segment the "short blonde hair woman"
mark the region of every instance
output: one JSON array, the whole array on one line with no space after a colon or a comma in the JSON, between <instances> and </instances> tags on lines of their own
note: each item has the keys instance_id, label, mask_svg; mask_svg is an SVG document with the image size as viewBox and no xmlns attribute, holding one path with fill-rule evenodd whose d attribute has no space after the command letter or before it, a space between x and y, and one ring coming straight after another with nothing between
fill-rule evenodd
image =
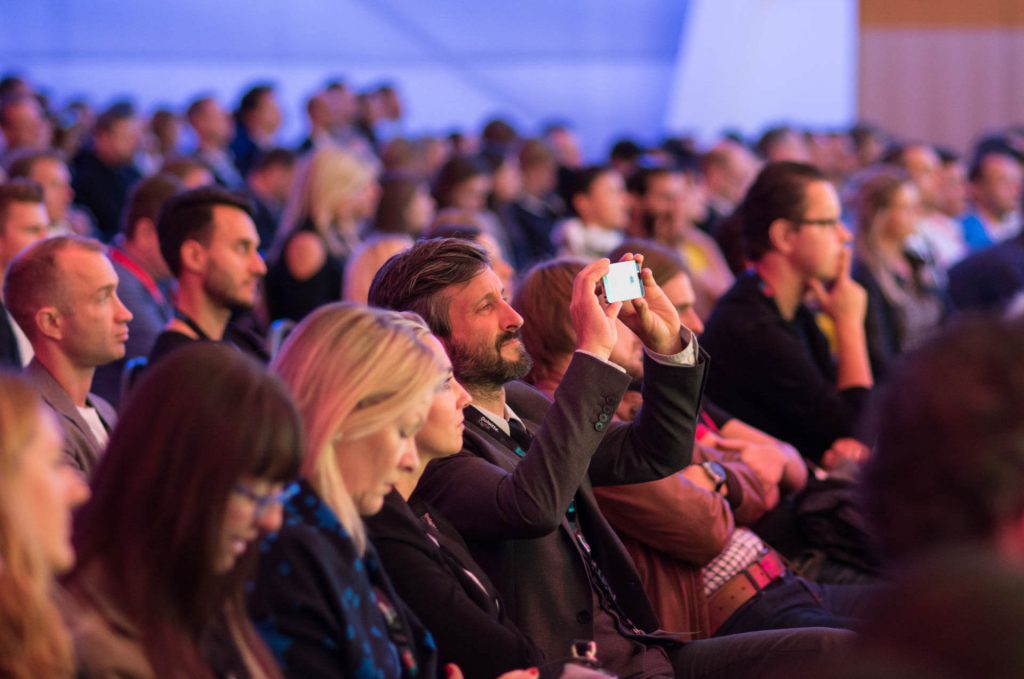
<instances>
[{"instance_id":1,"label":"short blonde hair woman","mask_svg":"<svg viewBox=\"0 0 1024 679\"><path fill-rule=\"evenodd\" d=\"M54 575L68 570L74 563L74 552L70 542L71 508L88 498L88 489L82 477L63 461L60 426L33 389L19 378L9 374L0 373L0 677L71 677L74 671L70 637L51 598Z\"/></svg>"},{"instance_id":2,"label":"short blonde hair woman","mask_svg":"<svg viewBox=\"0 0 1024 679\"><path fill-rule=\"evenodd\" d=\"M438 358L399 314L351 303L335 303L317 309L296 327L271 365L291 388L305 426L307 445L299 494L288 503L284 527L274 540L268 540L251 597L253 616L288 676L358 676L368 672L388 676L432 678L436 671L436 648L423 627L395 593L372 546L367 542L361 517L378 513L403 473L418 465L414 436L427 418L432 396L448 377Z\"/></svg>"}]
</instances>

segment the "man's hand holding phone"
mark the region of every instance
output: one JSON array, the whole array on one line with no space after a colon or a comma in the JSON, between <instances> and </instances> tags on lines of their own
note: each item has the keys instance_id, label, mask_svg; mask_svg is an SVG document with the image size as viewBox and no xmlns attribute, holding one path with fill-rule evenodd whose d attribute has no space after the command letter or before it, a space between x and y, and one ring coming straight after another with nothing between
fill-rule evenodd
<instances>
[{"instance_id":1,"label":"man's hand holding phone","mask_svg":"<svg viewBox=\"0 0 1024 679\"><path fill-rule=\"evenodd\" d=\"M681 325L677 311L657 284L650 269L643 268L643 256L638 254L627 253L620 259L620 264L632 261L640 271L640 284L639 295L622 303L622 308L618 316L620 320L636 334L647 348L658 354L674 355L682 351L685 345L680 336Z\"/></svg>"}]
</instances>

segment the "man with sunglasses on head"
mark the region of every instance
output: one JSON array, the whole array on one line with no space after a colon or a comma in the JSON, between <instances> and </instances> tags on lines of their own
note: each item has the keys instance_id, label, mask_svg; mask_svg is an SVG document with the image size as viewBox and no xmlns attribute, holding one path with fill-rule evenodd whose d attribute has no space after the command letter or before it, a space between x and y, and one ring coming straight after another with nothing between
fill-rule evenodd
<instances>
[{"instance_id":1,"label":"man with sunglasses on head","mask_svg":"<svg viewBox=\"0 0 1024 679\"><path fill-rule=\"evenodd\" d=\"M850 277L850 233L840 219L841 207L836 191L819 170L801 162L770 163L760 173L740 205L744 242L750 267L715 306L700 341L716 363L708 381L707 394L715 403L748 423L794 445L803 456L830 469L847 459L858 463L867 457L867 448L854 437L857 424L866 405L873 382L865 341L866 292ZM828 340L816 323L815 315L805 303L809 295L834 328L836 356L834 362Z\"/></svg>"}]
</instances>

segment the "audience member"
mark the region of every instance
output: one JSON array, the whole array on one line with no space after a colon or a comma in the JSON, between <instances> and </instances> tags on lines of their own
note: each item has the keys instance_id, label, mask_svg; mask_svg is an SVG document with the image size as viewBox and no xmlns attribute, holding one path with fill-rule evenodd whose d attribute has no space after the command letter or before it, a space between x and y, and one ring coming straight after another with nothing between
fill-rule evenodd
<instances>
[{"instance_id":1,"label":"audience member","mask_svg":"<svg viewBox=\"0 0 1024 679\"><path fill-rule=\"evenodd\" d=\"M937 272L932 264L908 248L908 242L914 233L921 214L921 193L908 175L883 169L861 183L857 207L858 222L856 232L852 276L867 292L865 327L867 346L873 376L879 380L884 379L889 364L898 355L915 346L936 329L943 316L944 302Z\"/></svg>"},{"instance_id":2,"label":"audience member","mask_svg":"<svg viewBox=\"0 0 1024 679\"><path fill-rule=\"evenodd\" d=\"M417 238L426 230L435 216L436 204L426 183L414 177L397 175L384 178L381 184L381 194L373 224L373 230L378 233L407 235L412 238Z\"/></svg>"},{"instance_id":3,"label":"audience member","mask_svg":"<svg viewBox=\"0 0 1024 679\"><path fill-rule=\"evenodd\" d=\"M47 223L43 200L44 192L38 184L30 180L17 179L5 184L0 184L0 271L6 271L10 263L18 253L30 244L47 237ZM4 302L0 303L0 365L20 368L28 365L34 355L29 338L19 325Z\"/></svg>"},{"instance_id":4,"label":"audience member","mask_svg":"<svg viewBox=\"0 0 1024 679\"><path fill-rule=\"evenodd\" d=\"M417 464L414 436L426 419L433 394L445 379L442 367L429 348L418 341L410 330L395 325L394 314L353 304L339 303L320 307L296 327L273 362L274 368L290 387L305 426L306 438L299 493L285 504L286 519L280 532L265 542L250 599L254 620L288 677L377 676L433 679L436 675L436 648L429 634L396 593L366 537L361 517L376 514L405 471L411 471Z\"/></svg>"},{"instance_id":5,"label":"audience member","mask_svg":"<svg viewBox=\"0 0 1024 679\"><path fill-rule=\"evenodd\" d=\"M96 368L124 356L132 315L117 296L118 277L99 242L79 236L59 236L40 241L25 248L10 264L4 282L4 297L13 316L32 344L34 356L24 373L61 420L65 430L64 451L68 462L87 476L91 473L106 446L117 415L108 403L90 392Z\"/></svg>"},{"instance_id":6,"label":"audience member","mask_svg":"<svg viewBox=\"0 0 1024 679\"><path fill-rule=\"evenodd\" d=\"M577 256L592 259L602 257L621 242L628 221L627 198L622 176L608 166L592 166L578 171L570 192L569 204L575 216L558 223L552 234L552 241L560 255Z\"/></svg>"},{"instance_id":7,"label":"audience member","mask_svg":"<svg viewBox=\"0 0 1024 679\"><path fill-rule=\"evenodd\" d=\"M80 150L71 162L72 180L76 203L88 209L95 218L99 235L102 240L109 241L118 231L120 217L130 189L142 176L133 159L140 146L140 124L133 110L125 104L116 104L98 116L90 144Z\"/></svg>"},{"instance_id":8,"label":"audience member","mask_svg":"<svg viewBox=\"0 0 1024 679\"><path fill-rule=\"evenodd\" d=\"M70 637L53 600L54 577L73 567L75 555L71 542L71 510L89 497L88 488L80 476L63 462L60 425L26 381L7 373L0 373L0 554L4 555L0 574L0 675L17 679L40 677L70 678L75 675Z\"/></svg>"},{"instance_id":9,"label":"audience member","mask_svg":"<svg viewBox=\"0 0 1024 679\"><path fill-rule=\"evenodd\" d=\"M93 482L93 498L76 516L74 540L79 562L66 583L70 597L68 613L81 676L219 676L280 677L270 651L262 643L247 617L243 589L259 553L259 536L281 527L282 505L298 488L290 482L298 473L303 447L301 422L283 384L249 359L228 347L205 344L184 348L148 373L133 393ZM225 406L238 418L225 416Z\"/></svg>"},{"instance_id":10,"label":"audience member","mask_svg":"<svg viewBox=\"0 0 1024 679\"><path fill-rule=\"evenodd\" d=\"M325 147L307 156L299 166L271 255L272 262L266 284L268 309L271 319L287 318L299 321L318 306L341 299L344 262L360 242L365 223L376 211L380 192L374 168L337 147Z\"/></svg>"},{"instance_id":11,"label":"audience member","mask_svg":"<svg viewBox=\"0 0 1024 679\"><path fill-rule=\"evenodd\" d=\"M269 150L275 146L275 136L282 122L282 117L273 86L268 84L258 84L251 87L243 94L234 115L235 121L234 137L230 145L234 161L241 177L245 177L258 155Z\"/></svg>"},{"instance_id":12,"label":"audience member","mask_svg":"<svg viewBox=\"0 0 1024 679\"><path fill-rule=\"evenodd\" d=\"M169 198L183 190L182 184L170 175L158 174L143 180L134 187L129 198L122 224L122 230L109 252L118 280L117 295L133 315L128 325L129 334L124 357L98 368L93 379L93 391L117 408L120 404L123 386L123 371L128 360L141 357L148 357L164 327L173 317L172 295L173 289L173 277L161 254L157 223L160 209Z\"/></svg>"},{"instance_id":13,"label":"audience member","mask_svg":"<svg viewBox=\"0 0 1024 679\"><path fill-rule=\"evenodd\" d=\"M442 166L434 179L433 194L438 210L457 209L473 214L473 222L494 239L503 253L503 258L507 260L511 247L509 236L498 217L489 209L488 200L493 188L493 179L490 166L482 155L455 155Z\"/></svg>"},{"instance_id":14,"label":"audience member","mask_svg":"<svg viewBox=\"0 0 1024 679\"><path fill-rule=\"evenodd\" d=\"M192 156L203 162L213 173L214 179L219 185L234 189L240 189L244 182L242 175L237 169L229 146L233 132L231 115L225 111L217 100L211 96L201 96L193 101L187 108L186 117L195 134L197 144Z\"/></svg>"},{"instance_id":15,"label":"audience member","mask_svg":"<svg viewBox=\"0 0 1024 679\"><path fill-rule=\"evenodd\" d=\"M532 264L552 256L556 253L551 240L551 234L557 221L566 215L565 205L556 192L558 166L553 153L541 139L528 139L523 142L518 155L522 178L522 190L518 198L511 204L509 213L511 229L509 234L512 246L512 255L517 269L525 271Z\"/></svg>"},{"instance_id":16,"label":"audience member","mask_svg":"<svg viewBox=\"0 0 1024 679\"><path fill-rule=\"evenodd\" d=\"M48 219L48 235L63 235L71 233L87 236L92 234L94 227L92 221L84 211L72 205L74 193L71 187L71 174L61 155L54 151L41 151L19 156L10 164L9 173L11 178L25 177L38 183L43 188L44 202Z\"/></svg>"},{"instance_id":17,"label":"audience member","mask_svg":"<svg viewBox=\"0 0 1024 679\"><path fill-rule=\"evenodd\" d=\"M953 307L959 311L999 312L1008 309L1024 289L1024 234L1020 234L1008 240L985 248L970 255L957 264L949 271L948 294Z\"/></svg>"},{"instance_id":18,"label":"audience member","mask_svg":"<svg viewBox=\"0 0 1024 679\"><path fill-rule=\"evenodd\" d=\"M257 156L246 176L246 193L254 206L254 219L263 247L269 247L275 240L277 231L294 178L297 164L296 156L289 150L282 148L273 148Z\"/></svg>"},{"instance_id":19,"label":"audience member","mask_svg":"<svg viewBox=\"0 0 1024 679\"><path fill-rule=\"evenodd\" d=\"M966 254L967 248L960 223L939 210L942 197L942 168L938 154L930 145L918 143L906 145L897 151L898 164L907 172L918 193L919 212L914 233L907 244L922 259L934 262L944 271Z\"/></svg>"},{"instance_id":20,"label":"audience member","mask_svg":"<svg viewBox=\"0 0 1024 679\"><path fill-rule=\"evenodd\" d=\"M594 639L603 667L622 676L674 676L681 673L748 671L755 665L770 667L776 653L787 647L790 659L818 653L833 637L794 638L786 634L678 645L678 639L657 630L658 623L628 557L596 507L590 484L641 482L669 474L689 459L703 367L693 342L647 270L645 302L635 303L625 317L650 349L644 388L649 398L635 424L621 425L610 420L630 378L606 360L615 342L614 318L622 313L621 303L602 308L594 288L610 263L601 259L583 270L574 287L572 309L579 343L553 404L536 391L514 380L525 375L530 363L517 334L524 320L510 307L482 249L457 239L424 240L384 265L370 291L372 303L421 312L451 357L454 374L471 393L462 453L431 462L413 496L429 502L473 545L473 555L504 597L512 620L551 658L563 658L575 639Z\"/></svg>"},{"instance_id":21,"label":"audience member","mask_svg":"<svg viewBox=\"0 0 1024 679\"><path fill-rule=\"evenodd\" d=\"M990 245L1010 239L1021 231L1021 200L1024 187L1024 174L1019 158L1006 151L992 150L977 157L969 170L968 179L970 184L971 210L961 218L964 239L970 251L976 251Z\"/></svg>"},{"instance_id":22,"label":"audience member","mask_svg":"<svg viewBox=\"0 0 1024 679\"><path fill-rule=\"evenodd\" d=\"M263 360L267 358L261 342L241 330L229 325L233 313L252 309L256 301L258 283L267 270L258 250L259 238L251 216L251 206L244 197L217 187L204 187L177 194L166 201L160 210L157 223L157 233L162 257L178 284L178 294L172 318L157 338L149 355L149 363L153 364L172 351L196 341L229 342Z\"/></svg>"},{"instance_id":23,"label":"audience member","mask_svg":"<svg viewBox=\"0 0 1024 679\"><path fill-rule=\"evenodd\" d=\"M407 311L408 325L422 342L430 346L438 360L448 366L446 382L435 393L424 425L415 436L420 463L399 478L395 491L386 496L381 512L366 519L369 535L398 593L430 630L436 641L441 662L456 664L469 677L494 677L513 668L540 664L541 657L535 646L511 621L498 593L483 570L473 560L463 539L428 503L411 497L426 465L432 460L454 455L462 449L463 409L470 399L468 392L455 380L448 357L439 341L431 335L419 317ZM556 674L545 670L544 676Z\"/></svg>"},{"instance_id":24,"label":"audience member","mask_svg":"<svg viewBox=\"0 0 1024 679\"><path fill-rule=\"evenodd\" d=\"M770 163L787 161L792 162L807 163L810 159L810 153L803 135L793 128L784 125L769 128L760 137L755 147L758 154L765 162Z\"/></svg>"},{"instance_id":25,"label":"audience member","mask_svg":"<svg viewBox=\"0 0 1024 679\"><path fill-rule=\"evenodd\" d=\"M5 143L3 154L0 158L0 167L7 169L12 161L19 155L26 152L36 152L46 150L50 145L52 129L37 96L30 91L26 93L5 95L0 100L0 127Z\"/></svg>"},{"instance_id":26,"label":"audience member","mask_svg":"<svg viewBox=\"0 0 1024 679\"><path fill-rule=\"evenodd\" d=\"M366 304L369 289L374 277L383 264L392 256L413 246L413 239L403 234L383 234L370 237L356 248L351 257L345 264L344 277L344 301Z\"/></svg>"},{"instance_id":27,"label":"audience member","mask_svg":"<svg viewBox=\"0 0 1024 679\"><path fill-rule=\"evenodd\" d=\"M700 168L707 193L710 215L708 223L713 224L733 213L759 171L760 163L756 157L745 145L727 139L719 142L715 145L700 158Z\"/></svg>"},{"instance_id":28,"label":"audience member","mask_svg":"<svg viewBox=\"0 0 1024 679\"><path fill-rule=\"evenodd\" d=\"M696 313L703 317L708 316L716 301L727 291L734 281L733 275L714 239L699 229L696 224L705 219L708 212L704 189L695 172L678 169L660 168L641 170L629 179L629 188L633 201L632 230L639 236L652 239L678 251L689 271L696 296Z\"/></svg>"},{"instance_id":29,"label":"audience member","mask_svg":"<svg viewBox=\"0 0 1024 679\"><path fill-rule=\"evenodd\" d=\"M866 293L850 276L850 235L841 221L840 203L835 191L818 170L805 164L784 162L765 166L740 205L748 259L752 260L754 269L740 276L734 286L720 299L707 322L701 342L715 358L716 369L708 381L707 393L714 402L748 423L796 447L805 457L831 468L844 459L862 460L868 451L853 438L873 383L866 345L864 323ZM833 364L828 343L803 299L809 291L836 327L837 363Z\"/></svg>"},{"instance_id":30,"label":"audience member","mask_svg":"<svg viewBox=\"0 0 1024 679\"><path fill-rule=\"evenodd\" d=\"M1021 322L979 317L955 321L895 368L875 407L878 435L874 457L864 471L867 510L885 555L896 561L906 561L924 553L947 548L988 550L1017 565L1024 554L1024 535L1020 529L1024 518L1024 450L1021 445L1024 422L1016 413L1024 393L1024 366L1020 359L1024 328Z\"/></svg>"},{"instance_id":31,"label":"audience member","mask_svg":"<svg viewBox=\"0 0 1024 679\"><path fill-rule=\"evenodd\" d=\"M761 630L811 626L850 627L861 612L865 591L855 586L824 586L802 579L787 570L782 557L747 528L778 500L780 482L784 480L786 461L775 449L758 451L758 472L771 468L771 478L763 478L738 455L727 456L709 447L698 446L694 453L695 463L668 477L639 484L597 487L593 490L602 511L629 550L662 626L670 631L722 635ZM586 263L575 259L557 259L531 268L514 299L515 308L535 319L545 318L523 334L524 343L534 361L528 381L552 398L562 379L577 335L568 319L573 280ZM629 369L640 361L629 342L627 351L609 355ZM802 467L798 454L792 450L793 463ZM774 461L763 459L773 453Z\"/></svg>"}]
</instances>

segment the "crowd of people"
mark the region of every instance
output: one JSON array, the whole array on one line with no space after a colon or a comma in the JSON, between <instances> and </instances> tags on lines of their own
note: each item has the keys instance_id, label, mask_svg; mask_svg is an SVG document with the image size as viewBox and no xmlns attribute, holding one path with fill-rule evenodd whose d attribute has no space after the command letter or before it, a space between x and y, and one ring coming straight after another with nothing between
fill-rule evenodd
<instances>
[{"instance_id":1,"label":"crowd of people","mask_svg":"<svg viewBox=\"0 0 1024 679\"><path fill-rule=\"evenodd\" d=\"M623 138L600 163L586 164L571 124L554 122L532 136L497 117L476 133L403 136L402 101L392 85L358 92L347 82L331 80L306 100L307 135L291 147L280 140L281 105L271 84L249 87L232 113L207 93L144 119L124 101L95 114L84 101L59 109L21 76L0 79L0 266L4 270L0 328L0 662L0 675L15 677L528 677L1015 676L1023 669L1015 651L957 631L956 615L1019 625L1024 526L1023 230L1024 128L986 135L967 156L866 125L826 133L778 126L751 141L732 133L705 147L683 137L648 146ZM638 263L640 296L609 303L603 286L612 262Z\"/></svg>"}]
</instances>

